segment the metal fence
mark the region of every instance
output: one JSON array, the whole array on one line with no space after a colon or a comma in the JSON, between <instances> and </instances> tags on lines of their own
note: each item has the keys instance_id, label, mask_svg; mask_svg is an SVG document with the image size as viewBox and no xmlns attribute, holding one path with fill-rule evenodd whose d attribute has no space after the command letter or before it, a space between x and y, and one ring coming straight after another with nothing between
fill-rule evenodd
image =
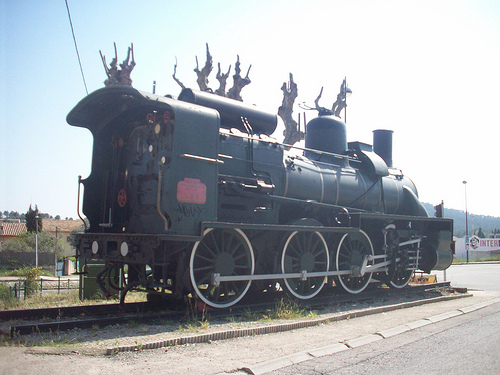
<instances>
[{"instance_id":1,"label":"metal fence","mask_svg":"<svg viewBox=\"0 0 500 375\"><path fill-rule=\"evenodd\" d=\"M20 299L26 299L30 295L41 295L49 293L60 293L79 289L79 280L77 279L64 278L58 277L59 278L45 279L42 278L33 282L29 282L25 279L11 280L6 280L0 281L0 283L10 288L13 296ZM29 293L26 293L27 289Z\"/></svg>"},{"instance_id":2,"label":"metal fence","mask_svg":"<svg viewBox=\"0 0 500 375\"><path fill-rule=\"evenodd\" d=\"M26 267L35 267L36 259L35 252L22 252L4 251L0 251L0 263L4 268L11 269L16 269ZM56 254L52 253L38 252L38 263L39 267L43 267L45 269L49 269L54 270L56 263Z\"/></svg>"}]
</instances>

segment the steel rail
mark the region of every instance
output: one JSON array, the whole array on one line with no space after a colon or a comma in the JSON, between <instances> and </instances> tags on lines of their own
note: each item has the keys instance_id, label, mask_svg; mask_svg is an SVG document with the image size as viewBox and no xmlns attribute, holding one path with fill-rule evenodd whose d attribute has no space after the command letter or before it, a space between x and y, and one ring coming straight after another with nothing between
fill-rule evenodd
<instances>
[{"instance_id":1,"label":"steel rail","mask_svg":"<svg viewBox=\"0 0 500 375\"><path fill-rule=\"evenodd\" d=\"M79 306L70 306L43 308L8 310L0 311L0 321L38 319L47 318L52 319L73 317L80 316L83 314L92 316L127 312L128 313L143 311L151 306L146 302L135 302L133 303L127 303L124 308L120 308L120 304L116 303L110 304L98 304Z\"/></svg>"}]
</instances>

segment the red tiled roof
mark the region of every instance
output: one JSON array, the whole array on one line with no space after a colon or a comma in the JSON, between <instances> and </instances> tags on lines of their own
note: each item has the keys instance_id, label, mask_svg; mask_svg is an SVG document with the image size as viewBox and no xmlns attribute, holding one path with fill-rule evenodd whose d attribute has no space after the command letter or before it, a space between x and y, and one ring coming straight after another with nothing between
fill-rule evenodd
<instances>
[{"instance_id":1,"label":"red tiled roof","mask_svg":"<svg viewBox=\"0 0 500 375\"><path fill-rule=\"evenodd\" d=\"M42 219L42 231L56 232L56 227L58 232L70 232L75 229L83 229L83 222L80 220L68 220L46 219Z\"/></svg>"},{"instance_id":2,"label":"red tiled roof","mask_svg":"<svg viewBox=\"0 0 500 375\"><path fill-rule=\"evenodd\" d=\"M81 220L65 220L47 219L43 219L42 224L42 231L54 233L59 232L65 232L69 234L73 229L83 230L83 224ZM18 236L27 231L26 223L18 223L0 222L0 237L9 237Z\"/></svg>"},{"instance_id":3,"label":"red tiled roof","mask_svg":"<svg viewBox=\"0 0 500 375\"><path fill-rule=\"evenodd\" d=\"M18 236L27 230L26 227L25 223L7 223L1 222L0 225L0 236Z\"/></svg>"}]
</instances>

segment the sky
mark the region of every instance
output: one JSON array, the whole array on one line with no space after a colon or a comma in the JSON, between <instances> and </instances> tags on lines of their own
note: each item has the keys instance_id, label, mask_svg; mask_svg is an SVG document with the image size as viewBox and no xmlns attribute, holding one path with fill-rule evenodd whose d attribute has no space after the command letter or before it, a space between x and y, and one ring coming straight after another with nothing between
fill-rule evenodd
<instances>
[{"instance_id":1,"label":"sky","mask_svg":"<svg viewBox=\"0 0 500 375\"><path fill-rule=\"evenodd\" d=\"M275 114L282 101L281 85L293 74L299 93L296 103L312 104L323 86L322 106L331 108L345 76L353 94L348 98L347 117L348 140L372 143L372 129L394 130L393 162L416 183L421 201L436 204L444 201L445 207L465 210L466 195L468 211L477 215L500 216L500 122L498 114L500 103L500 2L495 0L455 1L428 0L412 1L398 0L302 1L290 0L194 1L68 0L74 30L88 93L101 88L106 77L99 54L100 49L109 62L114 56L113 42L117 45L119 63L125 59L128 46L133 42L136 66L131 75L135 89L150 92L156 79L156 93L178 95L181 89L172 78L173 68L177 58L177 76L187 87L196 88L195 55L202 66L205 61L205 43L209 44L215 67L208 86L218 88L215 77L217 62L225 72L239 54L243 75L252 64L249 77L253 82L242 90L243 100ZM65 0L0 0L0 211L27 212L30 205L54 216L77 218L77 176L88 177L91 165L92 137L87 129L73 127L66 124L66 115L86 94L73 39ZM274 136L282 140L282 127ZM293 115L303 112L297 105ZM314 112L306 112L309 120Z\"/></svg>"}]
</instances>

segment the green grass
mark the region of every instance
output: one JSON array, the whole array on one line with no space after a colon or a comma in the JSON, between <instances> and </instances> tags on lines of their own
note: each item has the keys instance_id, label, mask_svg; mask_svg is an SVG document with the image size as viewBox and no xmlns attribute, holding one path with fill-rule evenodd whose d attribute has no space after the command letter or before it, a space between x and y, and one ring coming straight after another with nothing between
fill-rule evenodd
<instances>
[{"instance_id":1,"label":"green grass","mask_svg":"<svg viewBox=\"0 0 500 375\"><path fill-rule=\"evenodd\" d=\"M27 277L32 269L32 267L23 267L25 268L17 269L13 270L4 268L0 268L0 276L8 276L21 277ZM39 268L40 276L55 276L50 271L44 270L41 267Z\"/></svg>"},{"instance_id":2,"label":"green grass","mask_svg":"<svg viewBox=\"0 0 500 375\"><path fill-rule=\"evenodd\" d=\"M14 295L13 290L9 287L5 285L1 284L0 285L0 309L2 305L2 303L5 307L9 308L13 308L13 306L16 306L18 300L17 299Z\"/></svg>"},{"instance_id":3,"label":"green grass","mask_svg":"<svg viewBox=\"0 0 500 375\"><path fill-rule=\"evenodd\" d=\"M19 309L47 308L52 307L75 306L108 303L117 303L117 300L95 299L90 299L82 301L79 298L79 290L72 290L59 293L52 293L44 292L41 296L39 292L34 295L30 296L25 300L23 299L17 299L11 300L10 298L2 299L3 294L0 291L0 310ZM145 301L146 298L145 293L129 293L127 296L127 302L138 302Z\"/></svg>"},{"instance_id":4,"label":"green grass","mask_svg":"<svg viewBox=\"0 0 500 375\"><path fill-rule=\"evenodd\" d=\"M255 313L250 311L246 311L243 315L244 318L248 320L261 320L265 321L276 320L287 320L291 319L312 318L316 317L317 313L308 310L300 307L296 302L287 298L282 298L277 301L273 309L269 309L264 313Z\"/></svg>"},{"instance_id":5,"label":"green grass","mask_svg":"<svg viewBox=\"0 0 500 375\"><path fill-rule=\"evenodd\" d=\"M490 257L477 259L471 260L473 259L469 259L469 263L483 262L492 261L500 261L500 255ZM454 258L453 260L453 264L459 264L468 262L465 260L467 259L458 258Z\"/></svg>"}]
</instances>

